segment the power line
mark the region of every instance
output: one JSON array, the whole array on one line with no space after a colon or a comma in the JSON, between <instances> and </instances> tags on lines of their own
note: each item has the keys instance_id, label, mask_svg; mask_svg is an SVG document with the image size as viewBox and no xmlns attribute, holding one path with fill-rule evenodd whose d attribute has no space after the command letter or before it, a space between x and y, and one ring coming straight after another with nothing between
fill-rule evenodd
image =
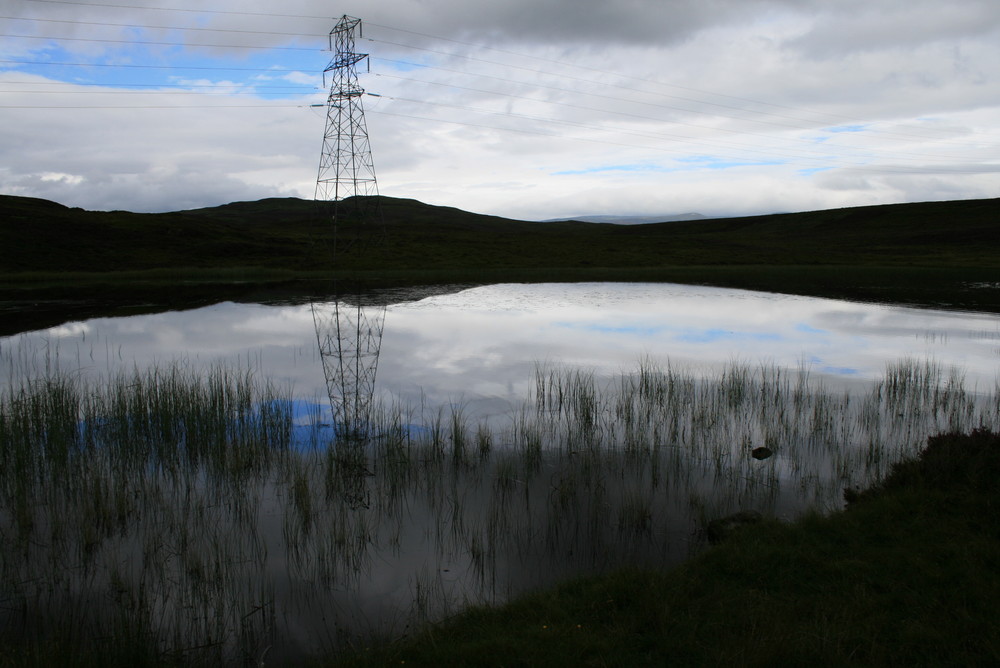
<instances>
[{"instance_id":1,"label":"power line","mask_svg":"<svg viewBox=\"0 0 1000 668\"><path fill-rule=\"evenodd\" d=\"M150 69L189 70L230 71L301 73L303 69L263 67L194 66L131 64L99 63L72 62L62 61L35 61L0 59L0 63L48 66L68 66L112 68Z\"/></svg>"},{"instance_id":2,"label":"power line","mask_svg":"<svg viewBox=\"0 0 1000 668\"><path fill-rule=\"evenodd\" d=\"M573 63L524 54L511 50L389 26L382 24L366 22L366 25L392 31L484 50L545 62L588 72L609 75L623 79L746 103L825 117L825 121L815 118L802 118L704 100L671 96L678 99L750 113L766 115L813 124L828 124L832 122L849 125L863 123L855 117L843 116L709 91L690 87L680 86L657 80L632 76ZM160 7L140 7L133 5L110 3L75 2L68 0L27 0L39 4L54 4L78 6L191 13L207 13L202 9ZM240 11L210 10L210 14L280 18L315 19L328 19L324 16ZM500 66L517 67L506 63L500 63L443 51L386 41L385 43L406 48L417 49L448 56L466 58ZM214 30L222 32L256 32L223 29L137 26L164 29ZM216 48L249 48L235 45L195 45ZM899 136L923 139L927 136L917 136L896 132L890 133ZM922 126L921 132L946 132ZM259 31L263 34L288 35L301 35L298 33L271 33ZM638 89L616 86L637 92L650 93ZM876 130L882 134L891 132L886 130ZM694 113L702 113L695 110L685 110ZM552 73L532 70L544 74Z\"/></svg>"},{"instance_id":3,"label":"power line","mask_svg":"<svg viewBox=\"0 0 1000 668\"><path fill-rule=\"evenodd\" d=\"M208 12L213 14L289 18L314 19L328 20L330 16L300 15L253 12L197 9L158 7L140 7L133 5L128 5L105 3L83 2L75 2L67 0L25 0L30 2L90 7L101 7L110 8L176 12L193 13L204 13Z\"/></svg>"},{"instance_id":4,"label":"power line","mask_svg":"<svg viewBox=\"0 0 1000 668\"><path fill-rule=\"evenodd\" d=\"M230 89L240 87L251 87L255 90L281 90L318 91L318 87L301 85L297 86L260 86L252 84L175 84L146 82L148 83L119 83L111 84L88 82L64 82L14 81L0 80L0 85L45 86L59 85L77 87L92 87L137 88L141 89L152 88L205 89ZM114 91L36 90L6 90L2 92L15 93L42 94L47 93L70 94L132 94L143 91ZM145 91L150 93L159 91Z\"/></svg>"},{"instance_id":5,"label":"power line","mask_svg":"<svg viewBox=\"0 0 1000 668\"><path fill-rule=\"evenodd\" d=\"M508 50L405 30L377 24L368 24L375 27L463 45L482 50L488 50L521 57L529 57L539 60L586 71L611 75L625 79L690 91L745 102L798 111L794 108L765 102L682 87L658 81L633 77L570 63L529 56ZM433 81L422 81L405 77L394 77L403 80L425 85L447 86L460 90L468 90L501 97L529 99L533 102L549 105L556 105L601 113L622 115L646 121L683 125L699 129L740 135L774 137L770 135L761 135L750 132L716 127L709 128L701 124L612 111L563 102L540 100L505 92L492 91ZM386 44L500 67L510 68L545 76L552 76L567 80L593 84L593 79L563 74L557 74L543 70L515 65L509 62L499 62L467 55L384 40L368 38L372 42ZM616 97L544 84L500 77L463 70L457 70L431 65L379 58L383 61L436 70L537 88L552 90L575 95L611 99L617 102L622 100ZM784 129L815 130L815 127L807 127L758 118L751 118L729 114L673 106L661 103L632 100L623 100L631 104L638 104L705 116L730 118L742 122L758 123ZM154 69L175 69L233 71L295 72L302 70L273 68L220 67L194 66L190 67L139 65L117 65L101 63L55 63L47 61L0 61L21 64L50 65L84 65L92 67L148 67ZM287 33L271 31L255 31L172 26L157 26L137 24L122 24L91 22L75 22L53 19L35 19L53 23L76 23L84 25L98 25L133 28L144 28L160 30L195 30L281 36L294 36L301 37L301 33ZM716 107L733 111L815 125L820 120L792 116L686 97L667 95L666 97L700 105ZM188 44L173 42L136 42L132 40L110 40L66 37L60 38L51 38L35 36L9 35L7 36L35 39L46 39L156 45L185 47L258 49L262 47L257 46L222 44ZM51 0L30 0L52 4L111 7L125 9L170 11L194 13L203 13L203 10L172 8L151 8L105 3L82 3ZM931 137L867 128L865 132L870 135L894 136L923 141L934 141ZM304 16L250 12L222 11L217 14L319 19L324 17ZM609 87L646 95L655 94L650 91L614 84L602 84L605 89ZM550 123L561 123L559 121L507 114L512 117L518 117ZM274 49L312 51L316 50L302 47L269 47ZM898 156L910 155L924 158L923 154L902 153L889 150L881 150ZM682 135L672 135L675 140L695 142L695 138ZM784 141L795 141L807 143L811 146L816 142L803 139L784 137ZM115 108L108 106L67 107L45 107L46 108ZM657 135L633 133L639 136L666 138L664 134ZM714 139L701 139L701 143L711 141L718 145L726 145ZM610 131L624 132L620 129L596 128L585 126L591 129L598 129ZM744 150L751 150L735 143L728 146ZM466 107L465 110L481 113L493 113ZM837 150L857 148L838 144ZM147 106L127 108L159 108ZM30 20L17 17L6 17L21 20ZM408 100L412 102L432 103L416 100ZM830 119L833 115L822 113ZM838 117L842 122L846 117ZM394 98L402 101L406 98ZM855 118L849 122L857 122ZM380 75L393 77L394 75Z\"/></svg>"},{"instance_id":6,"label":"power line","mask_svg":"<svg viewBox=\"0 0 1000 668\"><path fill-rule=\"evenodd\" d=\"M83 37L61 37L24 35L3 33L0 36L19 39L31 39L51 41L66 41L108 43L115 43L144 46L168 46L198 48L212 48L251 49L256 50L264 48L259 45L206 44L202 43L193 43L158 41ZM303 51L316 52L320 49L310 47L268 46L266 50Z\"/></svg>"},{"instance_id":7,"label":"power line","mask_svg":"<svg viewBox=\"0 0 1000 668\"><path fill-rule=\"evenodd\" d=\"M735 149L744 153L752 153L783 161L804 160L842 169L847 168L844 157L837 158L828 154L818 155L789 154L787 149L768 149L737 144L726 144L713 139L700 139L667 133L643 133L617 128L601 127L509 112L499 112L458 105L373 94L368 94L376 97L412 103L456 108L477 113L511 117L587 130L615 133L650 139L665 139L703 147L715 151L715 157L748 164L756 164L744 155L727 155L716 152L719 147ZM372 108L371 113L504 132L551 137L566 140L673 153L676 150L653 146L647 143L641 145L590 137L568 137L563 134L437 118L431 118ZM216 108L304 108L305 105L266 104L254 105L247 104L229 105L224 104L180 105L148 105L0 105L0 108L13 109L77 110L148 109L178 110ZM878 151L877 154L902 155L891 151ZM869 164L849 161L848 165ZM136 92L142 96L148 93Z\"/></svg>"},{"instance_id":8,"label":"power line","mask_svg":"<svg viewBox=\"0 0 1000 668\"><path fill-rule=\"evenodd\" d=\"M214 32L280 36L325 38L327 35L304 35L300 32L294 33L216 28L208 28L189 26L159 26L140 24L128 24L60 19L14 17L0 15L0 19L4 19L31 22L59 23L77 25L114 27L155 30L177 30L203 32Z\"/></svg>"},{"instance_id":9,"label":"power line","mask_svg":"<svg viewBox=\"0 0 1000 668\"><path fill-rule=\"evenodd\" d=\"M370 42L381 42L387 44L426 51L433 53L458 57L477 62L523 70L536 74L549 75L547 71L501 63L479 58L419 47L368 38ZM594 93L587 93L545 84L531 83L482 74L472 74L478 77L492 79L509 83L514 83L533 86L562 92L614 99L609 96L604 96ZM810 123L809 119L787 116L765 112L759 112L741 109L737 107L710 102L696 100L692 98L683 98L675 96L667 96L676 99L738 111L749 111L756 114L762 114L801 122ZM781 128L804 129L812 129L780 122L716 113L715 116L720 116L740 121L768 125ZM685 107L680 107L659 103L629 100L632 103L697 114L704 114L705 112ZM378 58L386 62L396 63L461 74L469 74L467 72L436 66L389 59ZM867 129L868 132L875 132L889 136L896 136L904 138L925 140L929 137L884 130ZM638 89L612 84L607 85L623 90L648 94L648 91L642 91ZM211 46L215 48L256 48L237 45L191 45L195 46ZM555 75L562 78L589 83L593 83L588 79L563 75ZM162 29L172 29L167 26L138 26L131 25L122 27L144 27ZM722 128L716 128L720 131L742 133L741 131L729 130ZM293 33L259 33L263 34L288 35ZM680 123L699 127L697 124L687 123ZM122 24L99 24L103 25L124 25ZM254 31L231 31L235 32L256 32ZM503 95L501 92L492 94ZM180 47L184 44L175 44Z\"/></svg>"},{"instance_id":10,"label":"power line","mask_svg":"<svg viewBox=\"0 0 1000 668\"><path fill-rule=\"evenodd\" d=\"M802 154L790 156L786 151L756 147L743 144L730 144L710 139L704 140L686 136L660 132L641 132L616 127L596 126L576 122L553 119L510 112L503 112L479 109L473 107L390 96L381 96L388 99L457 109L490 115L502 116L593 131L613 133L647 139L659 139L685 143L703 147L715 148L719 146L754 153L758 153L772 157L791 157L798 160L821 160L815 155ZM613 141L591 139L587 138L580 141L592 141L614 145L638 148L648 148L648 145L640 146ZM493 126L477 126L481 127L492 127L499 130L506 130L510 128L497 128ZM555 134L542 133L548 136L560 136ZM731 158L739 161L746 158Z\"/></svg>"},{"instance_id":11,"label":"power line","mask_svg":"<svg viewBox=\"0 0 1000 668\"><path fill-rule=\"evenodd\" d=\"M437 40L450 42L483 50L487 50L576 69L669 88L742 102L816 115L825 117L840 125L856 124L860 122L856 117L843 116L768 102L673 84L654 79L636 77L625 74L537 56L531 56L513 51L470 42L437 36L373 23L367 24L392 31L406 33ZM827 124L831 121L821 121L813 119L806 119L728 105L678 96L670 96L676 99L689 100L697 103L787 118L804 122ZM393 42L384 42L391 45L488 63L502 66L506 64L444 51ZM613 84L605 84L618 88L646 93L652 92ZM563 75L553 75L588 82L593 80ZM518 68L545 74L551 74L546 71L520 67ZM369 41L376 42L380 41L369 37ZM927 130L935 131L931 128L921 128Z\"/></svg>"},{"instance_id":12,"label":"power line","mask_svg":"<svg viewBox=\"0 0 1000 668\"><path fill-rule=\"evenodd\" d=\"M497 115L604 132L611 132L652 139L668 139L716 150L720 147L775 157L800 160L815 160L828 164L833 160L828 151L811 151L807 154L790 152L789 148L762 149L757 146L722 141L712 138L702 138L662 132L640 132L605 126L601 127L509 112L498 112L457 105L385 95L376 96L404 102L425 104L460 109L477 113ZM208 108L230 108L222 104L173 106L163 105L4 105L3 108L77 109L141 109ZM573 104L549 101L544 103L603 113L614 113L637 119L658 122L663 120L624 112L615 112ZM415 80L419 83L431 84L537 102L530 97L451 85L438 82L423 82ZM693 124L679 123L701 129L722 130L733 134L773 139L773 136L716 128L706 128ZM639 148L648 148L618 142L573 138L582 141L598 141L606 144ZM491 129L499 131L518 131L508 128L466 123L464 125ZM112 92L111 94L149 95L158 93L145 91ZM899 156L910 155L922 160L927 158L924 154L914 154L895 151L887 152ZM234 85L216 85L211 87L233 89ZM78 91L82 94L109 94L84 91ZM180 95L185 93L163 92L164 95ZM786 137L785 141L805 141ZM280 87L284 89L291 88L301 91L301 87ZM254 93L248 92L242 94L251 98ZM253 105L232 105L232 107L247 107ZM967 156L949 156L965 160ZM463 123L439 119L440 122ZM66 91L44 91L48 93L57 93ZM731 159L745 160L742 156ZM840 146L841 149L857 148ZM33 94L42 91L26 91ZM261 105L269 108L276 105ZM549 136L557 136L547 133L540 133ZM203 94L192 92L187 94Z\"/></svg>"},{"instance_id":13,"label":"power line","mask_svg":"<svg viewBox=\"0 0 1000 668\"><path fill-rule=\"evenodd\" d=\"M210 96L207 92L182 90L174 91L140 90L120 91L67 91L47 90L43 91L17 90L0 90L0 93L11 94L9 93L39 95L53 94L58 95L120 95L137 97L150 95L171 96L180 96L191 95ZM202 88L217 89L228 89L243 88L247 86L237 85L227 85L202 86ZM227 93L227 97L256 96L251 92L239 90ZM277 90L288 90L288 87L253 87L254 91ZM315 93L315 89L307 89ZM303 90L297 88L293 90Z\"/></svg>"},{"instance_id":14,"label":"power line","mask_svg":"<svg viewBox=\"0 0 1000 668\"><path fill-rule=\"evenodd\" d=\"M711 116L719 116L742 121L803 130L814 129L816 125L827 125L815 120L743 108L690 98L668 95L668 98L709 106L796 121L809 124L805 127L761 119L748 118L724 113L713 112ZM370 42L381 43L498 66L512 68L536 74L592 84L592 79L561 74L553 74L547 71L524 66L513 65L465 55L371 38L367 38ZM477 73L475 76L566 92L604 97L616 100L620 99L593 93L588 93L537 83L528 83ZM708 115L708 112L682 107L676 107L659 103L654 103L630 100L631 103L650 105L700 115ZM929 137L884 130L867 130L872 132L912 139L925 140ZM389 60L406 65L455 73L463 72L434 65ZM602 84L602 86L644 94L654 94L649 91L613 84ZM851 119L851 123L859 123L858 119ZM601 70L593 71L612 74ZM378 57L374 57L378 60L388 60Z\"/></svg>"},{"instance_id":15,"label":"power line","mask_svg":"<svg viewBox=\"0 0 1000 668\"><path fill-rule=\"evenodd\" d=\"M386 99L458 109L482 114L508 117L593 131L608 132L647 139L666 140L688 144L716 151L720 148L731 149L745 153L759 154L771 158L779 158L789 160L818 162L825 165L842 160L831 156L829 151L812 150L805 153L802 149L773 146L766 148L760 146L720 141L713 138L700 138L664 132L644 132L616 127L600 126L503 111L487 110L467 106L381 95ZM893 151L880 151L895 156L901 156L926 163L927 155ZM601 143L638 148L649 148L648 144L640 146L604 140L586 139L582 141L597 141ZM746 155L734 156L727 156L716 153L717 157L724 157L736 161L747 161ZM954 156L939 154L936 158L968 159L968 156ZM497 130L509 130L509 128L476 125L476 127L491 127ZM838 147L842 149L857 150L859 147Z\"/></svg>"},{"instance_id":16,"label":"power line","mask_svg":"<svg viewBox=\"0 0 1000 668\"><path fill-rule=\"evenodd\" d=\"M629 148L639 148L657 152L675 152L671 149L647 145L638 145L592 138L574 137L567 137L561 134L516 128L506 128L460 121L440 119L375 109L370 109L369 113L388 116L482 129L494 130L519 134L548 137ZM940 169L933 166L915 167L908 167L893 165L877 165L870 163L857 163L852 166L838 165L832 159L825 162L832 169L851 171L886 173L913 174L925 173L929 174L938 173ZM975 173L982 167L977 165L957 170L961 173ZM759 164L741 157L733 161L745 162L747 166ZM786 163L779 163L777 167Z\"/></svg>"},{"instance_id":17,"label":"power line","mask_svg":"<svg viewBox=\"0 0 1000 668\"><path fill-rule=\"evenodd\" d=\"M0 104L0 108L5 109L67 110L79 110L83 109L94 110L119 110L142 109L163 109L174 110L216 108L230 109L235 108L267 108L271 109L284 108L304 108L303 104L231 104L183 105L18 105Z\"/></svg>"},{"instance_id":18,"label":"power line","mask_svg":"<svg viewBox=\"0 0 1000 668\"><path fill-rule=\"evenodd\" d=\"M629 112L608 110L571 103L552 101L542 101L526 96L461 86L447 83L415 80L409 78L377 73L376 76L382 77L397 78L424 84L442 86L472 92L484 93L514 99L521 99L550 105L561 106L586 111L590 111L626 117L638 120L684 126L693 128L743 136L761 137L766 139L773 140L773 135L763 135L758 133L719 127L710 128L702 125L678 120L666 121L662 119ZM805 144L811 147L816 144L812 140L795 137L783 137L784 141L795 143ZM925 154L917 154L895 151L897 155L907 155L923 158ZM653 106L665 106L632 101L639 104L649 104ZM840 148L857 148L842 146ZM730 146L739 146L734 143Z\"/></svg>"},{"instance_id":19,"label":"power line","mask_svg":"<svg viewBox=\"0 0 1000 668\"><path fill-rule=\"evenodd\" d=\"M367 38L371 42L382 43L496 66L516 69L547 76L557 76L564 79L592 83L592 79L561 74L556 75L548 71L478 58L472 56L396 42ZM20 17L0 17L26 21L35 20L57 23L69 23L163 30L193 30L301 37L301 33L293 33L172 26L154 26L142 24L121 24L101 22L77 22L58 19L24 19ZM735 100L797 111L792 107L672 85L659 81L634 77L556 60L532 57L533 59L587 71L613 75L617 77ZM757 115L789 120L814 126L826 121L764 111L692 98L670 95L672 99ZM170 42L119 40L105 40L67 37L58 39L167 46L187 46L207 48L260 48L256 46L215 44L189 44ZM396 28L379 24L368 24L380 28L502 53L522 57L530 57L513 51ZM715 113L738 120L782 127L794 127L781 122ZM928 135L917 135L885 130L874 130L870 128L866 131L904 138L926 140ZM241 15L259 15L273 17L323 18L319 17L247 12L215 12L220 14ZM697 109L634 101L633 103L654 105L688 113L701 114L708 113ZM199 10L165 8L143 8L125 5L100 4L96 6L138 9L157 9L195 13ZM648 91L616 84L604 84L611 87L644 94L652 94ZM537 83L516 82L572 93L579 92ZM857 118L838 117L820 112L828 118L837 118L838 122L858 123ZM301 47L270 47L285 50L313 50ZM434 66L419 65L452 72L456 71ZM59 1L54 4L85 4ZM922 131L938 132L932 128L921 128ZM49 39L35 36L18 36L36 39ZM54 0L31 0L37 2L54 2ZM498 78L480 74L475 76ZM795 126L799 129L813 129Z\"/></svg>"}]
</instances>

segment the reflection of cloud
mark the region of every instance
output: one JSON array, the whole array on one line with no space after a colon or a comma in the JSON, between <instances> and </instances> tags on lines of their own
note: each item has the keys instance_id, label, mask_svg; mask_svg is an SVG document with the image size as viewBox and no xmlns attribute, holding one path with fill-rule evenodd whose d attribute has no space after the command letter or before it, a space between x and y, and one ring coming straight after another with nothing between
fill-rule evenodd
<instances>
[{"instance_id":1,"label":"reflection of cloud","mask_svg":"<svg viewBox=\"0 0 1000 668\"><path fill-rule=\"evenodd\" d=\"M641 360L707 371L738 359L753 365L764 360L793 369L803 363L816 374L865 379L882 375L886 364L904 357L927 358L966 369L970 384L992 388L997 375L996 332L1000 332L1000 316L912 309L703 287L660 284L537 284L486 286L388 306L378 371L378 394L415 407L463 404L470 413L498 413L526 398L534 385L535 362L584 367L606 375L635 369ZM225 303L194 310L124 318L98 319L0 340L3 351L22 345L56 359L67 371L82 364L100 371L185 359L196 365L219 360L257 365L259 377L293 388L299 398L319 400L327 394L309 306L268 306ZM0 356L0 382L12 373Z\"/></svg>"},{"instance_id":2,"label":"reflection of cloud","mask_svg":"<svg viewBox=\"0 0 1000 668\"><path fill-rule=\"evenodd\" d=\"M80 336L84 337L92 330L92 326L85 322L70 322L47 330L48 334L53 337L62 338L67 338Z\"/></svg>"}]
</instances>

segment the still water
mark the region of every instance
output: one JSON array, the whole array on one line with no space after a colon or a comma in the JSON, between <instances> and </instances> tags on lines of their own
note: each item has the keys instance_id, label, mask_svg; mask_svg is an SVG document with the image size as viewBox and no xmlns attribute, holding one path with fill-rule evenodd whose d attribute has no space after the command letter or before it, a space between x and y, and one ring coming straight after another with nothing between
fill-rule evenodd
<instances>
[{"instance_id":1,"label":"still water","mask_svg":"<svg viewBox=\"0 0 1000 668\"><path fill-rule=\"evenodd\" d=\"M738 290L666 284L506 284L458 290L411 301L378 305L379 295L367 296L359 310L365 322L379 320L382 331L377 360L365 360L368 367L375 366L376 392L383 397L434 407L461 404L476 414L505 413L525 400L534 384L534 370L539 363L584 367L605 376L635 369L643 359L701 372L736 361L808 368L814 373L847 382L872 380L883 373L887 364L904 358L929 359L962 369L970 386L992 390L1000 364L1000 316L868 304ZM331 304L281 306L223 303L199 309L121 318L100 318L0 339L0 351L75 372L100 373L182 359L200 366L216 361L250 361L266 378L291 386L299 399L324 399L327 394L313 311L330 314ZM342 324L356 325L356 299L341 305ZM19 371L6 356L0 367L0 382Z\"/></svg>"},{"instance_id":2,"label":"still water","mask_svg":"<svg viewBox=\"0 0 1000 668\"><path fill-rule=\"evenodd\" d=\"M475 602L500 602L524 590L624 565L668 566L704 548L706 521L746 509L791 520L807 508L838 509L844 488L869 483L939 430L999 426L1000 317L678 285L593 283L441 288L419 294L384 293L302 305L219 304L195 310L77 322L0 339L0 387L10 387L4 403L14 416L41 379L60 373L88 384L86 394L117 376L121 390L84 421L95 443L54 464L33 452L13 449L31 480L2 471L0 526L4 552L0 572L1 628L74 628L79 635L109 636L128 619L165 654L233 664L300 659L372 635L392 637ZM292 447L237 446L231 429L220 443L227 457L176 460L175 450L100 440L107 425L137 435L131 410L100 412L147 390L143 369L177 367L197 373L220 365L248 369L290 398L260 403L293 426ZM762 446L773 453L762 460L750 455Z\"/></svg>"}]
</instances>

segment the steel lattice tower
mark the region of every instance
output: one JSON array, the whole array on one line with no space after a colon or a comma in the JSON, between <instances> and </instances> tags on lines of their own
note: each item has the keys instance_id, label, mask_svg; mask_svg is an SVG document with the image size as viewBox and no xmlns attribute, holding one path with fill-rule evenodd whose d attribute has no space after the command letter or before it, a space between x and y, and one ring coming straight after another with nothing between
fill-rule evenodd
<instances>
[{"instance_id":1,"label":"steel lattice tower","mask_svg":"<svg viewBox=\"0 0 1000 668\"><path fill-rule=\"evenodd\" d=\"M326 124L314 198L318 201L333 203L332 211L335 258L338 249L343 250L364 237L370 241L374 231L380 233L383 225L376 178L362 102L365 92L358 82L357 66L369 56L355 51L355 32L361 32L361 19L343 15L329 33L329 46L334 55L324 71L323 78L325 87L329 74L330 84L326 107ZM349 197L350 206L341 205Z\"/></svg>"},{"instance_id":2,"label":"steel lattice tower","mask_svg":"<svg viewBox=\"0 0 1000 668\"><path fill-rule=\"evenodd\" d=\"M383 223L376 179L362 103L364 91L358 83L357 65L368 56L355 52L355 31L360 32L361 20L343 15L329 34L330 48L335 54L324 71L324 86L329 73L331 80L326 107L326 124L315 194L316 201L332 203L333 243L334 262L339 254L362 240L366 245L381 238ZM313 303L311 309L331 407L338 445L362 445L370 439L375 381L386 309L385 304L366 302L359 295L349 303L338 296L333 302Z\"/></svg>"}]
</instances>

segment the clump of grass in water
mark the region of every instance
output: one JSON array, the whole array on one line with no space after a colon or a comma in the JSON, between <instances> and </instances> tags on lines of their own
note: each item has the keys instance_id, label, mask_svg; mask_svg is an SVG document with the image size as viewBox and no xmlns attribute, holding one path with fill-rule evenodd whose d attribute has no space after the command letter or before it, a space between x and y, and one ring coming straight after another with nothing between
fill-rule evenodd
<instances>
[{"instance_id":1,"label":"clump of grass in water","mask_svg":"<svg viewBox=\"0 0 1000 668\"><path fill-rule=\"evenodd\" d=\"M202 376L180 366L118 376L97 387L60 376L25 382L0 396L0 454L13 465L0 471L0 531L18 540L3 542L2 585L39 619L35 627L75 625L80 639L124 632L108 620L134 618L157 656L205 656L218 662L252 660L283 635L278 620L298 614L335 621L318 633L350 638L366 584L382 561L450 573L448 586L420 590L421 601L402 600L398 610L449 610L464 602L495 601L557 578L629 564L660 564L689 554L691 531L703 521L743 509L793 514L810 505L834 506L844 486L862 486L933 433L955 423L998 425L1000 401L963 391L958 374L945 374L932 366L891 368L869 394L834 393L802 371L732 364L714 376L703 377L646 363L611 383L579 369L538 369L535 395L505 428L472 423L461 409L414 416L401 407L377 411L367 439L299 452L290 447L290 400L243 369L217 368ZM83 628L87 600L112 601L103 615ZM749 451L766 444L775 456L758 462ZM522 582L509 579L508 573L545 574ZM79 603L61 606L58 592L67 592ZM778 505L791 494L800 497L795 506ZM376 620L371 627L391 634Z\"/></svg>"},{"instance_id":2,"label":"clump of grass in water","mask_svg":"<svg viewBox=\"0 0 1000 668\"><path fill-rule=\"evenodd\" d=\"M57 628L82 651L103 653L94 643L107 636L146 638L154 654L188 652L185 643L201 648L192 654L222 658L247 649L236 629L256 627L267 592L257 587L235 587L265 555L256 532L253 491L235 483L261 479L287 453L290 431L289 401L245 371L219 366L201 377L179 366L115 376L98 386L64 376L49 375L28 379L0 394L0 457L13 464L0 471L0 509L14 509L10 521L0 512L0 533L17 541L4 540L2 589L26 616L5 610L5 629L22 629L21 638L4 637L5 642L45 642L45 629ZM133 620L135 628L123 628L123 620Z\"/></svg>"}]
</instances>

